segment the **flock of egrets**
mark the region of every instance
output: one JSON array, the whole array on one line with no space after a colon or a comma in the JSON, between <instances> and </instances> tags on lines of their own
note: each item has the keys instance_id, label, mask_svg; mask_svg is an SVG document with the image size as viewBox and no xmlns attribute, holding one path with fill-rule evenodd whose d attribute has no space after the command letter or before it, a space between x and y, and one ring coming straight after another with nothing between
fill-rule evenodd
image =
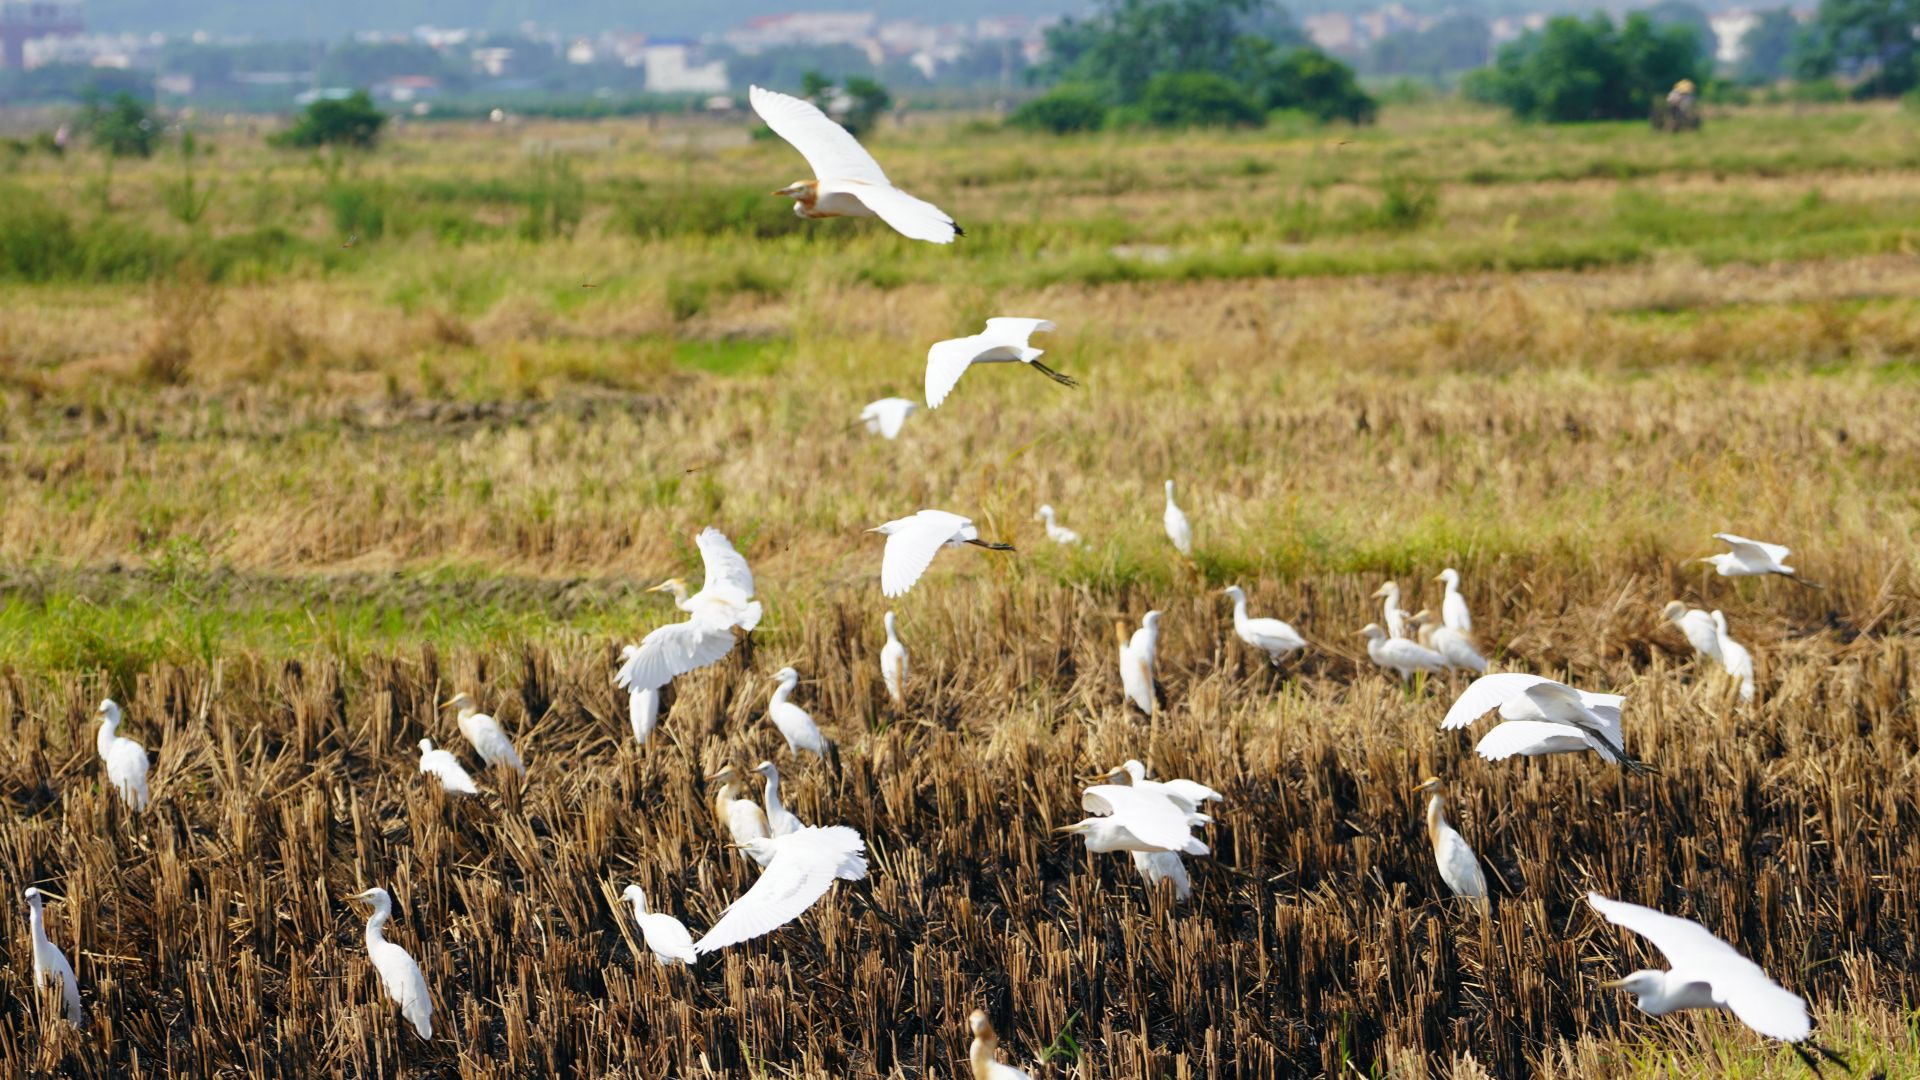
<instances>
[{"instance_id":1,"label":"flock of egrets","mask_svg":"<svg viewBox=\"0 0 1920 1080\"><path fill-rule=\"evenodd\" d=\"M1404 611L1397 582L1381 586L1382 620L1361 630L1372 662L1408 681L1458 670L1477 676L1454 701L1440 728L1463 729L1494 710L1502 720L1475 747L1487 759L1589 751L1630 771L1649 771L1626 747L1620 695L1588 692L1528 673L1488 673L1457 572L1446 569L1439 614ZM778 766L765 760L754 769L765 780L756 802L731 763L713 773L715 817L731 846L762 869L758 878L698 939L672 915L650 910L638 885L625 888L642 940L661 965L694 964L704 955L774 932L800 917L839 881L867 875L864 839L850 826L808 826L782 801ZM1649 939L1670 961L1670 970L1637 971L1616 983L1653 1016L1691 1008L1726 1009L1763 1035L1787 1041L1818 1072L1814 1051L1841 1060L1813 1041L1805 1002L1698 923L1590 893L1587 900L1602 917ZM625 647L613 681L628 692L632 735L644 745L659 722L662 690L674 679L720 662L763 618L751 568L726 536L710 527L694 537L706 572L697 593L676 577L657 585L686 616ZM1189 899L1192 887L1183 858L1208 855L1209 847L1193 830L1213 822L1205 810L1223 794L1196 780L1155 780L1141 761L1129 760L1097 777L1080 795L1087 818L1061 828L1094 852L1127 852L1150 889L1166 884L1176 901ZM896 188L853 137L806 101L753 87L750 103L770 127L804 155L817 176L782 189L802 217L877 216L907 237L946 244L962 233L945 212ZM1011 548L983 538L969 518L939 509L924 509L870 529L884 537L879 576L884 597L900 597L920 582L943 547ZM932 345L925 371L925 405L938 408L973 364L1022 363L1066 386L1074 381L1040 363L1031 336L1056 327L1042 318L994 318L982 333ZM367 953L385 992L422 1040L432 1038L433 997L414 957L382 935L393 909L389 893L376 886L350 897L371 905L365 931ZM1428 778L1427 828L1440 876L1452 892L1485 913L1491 900L1485 877L1468 841L1445 819L1443 781ZM1701 656L1723 667L1746 700L1754 695L1753 657L1729 636L1725 617L1674 602L1663 612ZM136 813L149 805L147 751L120 733L122 709L110 699L99 704L97 745L110 784ZM1151 718L1159 703L1155 670L1161 612L1148 611L1137 629L1115 626L1123 698ZM766 714L796 762L833 760L835 748L809 713L792 699L801 677L791 666L776 672ZM448 701L463 737L486 767L525 776L527 768L503 726L464 692ZM27 889L36 986L58 983L68 1020L79 1026L86 1018L74 969L47 935L40 889ZM1246 593L1236 584L1221 591L1232 601L1232 631L1251 649L1277 666L1310 643L1284 620L1250 615ZM1731 550L1708 559L1723 576L1776 575L1799 581L1783 547L1718 533ZM419 768L452 795L477 795L481 789L455 753L422 739ZM996 1060L997 1038L984 1012L969 1018L969 1064L975 1078L1028 1075ZM889 610L879 668L889 698L903 707L910 693L907 651ZM896 396L869 404L859 418L875 435L895 439L918 404ZM1167 480L1162 524L1168 540L1184 559L1193 553L1193 528ZM1055 544L1082 543L1049 504L1036 514Z\"/></svg>"}]
</instances>

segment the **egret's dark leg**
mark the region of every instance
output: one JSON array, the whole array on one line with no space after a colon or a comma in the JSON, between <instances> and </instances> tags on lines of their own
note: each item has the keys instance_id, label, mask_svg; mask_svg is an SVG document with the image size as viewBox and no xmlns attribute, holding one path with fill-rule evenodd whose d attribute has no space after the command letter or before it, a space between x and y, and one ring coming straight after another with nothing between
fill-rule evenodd
<instances>
[{"instance_id":1,"label":"egret's dark leg","mask_svg":"<svg viewBox=\"0 0 1920 1080\"><path fill-rule=\"evenodd\" d=\"M1030 366L1041 373L1059 384L1070 387L1077 387L1079 383L1075 379L1054 370L1037 361L1031 361Z\"/></svg>"}]
</instances>

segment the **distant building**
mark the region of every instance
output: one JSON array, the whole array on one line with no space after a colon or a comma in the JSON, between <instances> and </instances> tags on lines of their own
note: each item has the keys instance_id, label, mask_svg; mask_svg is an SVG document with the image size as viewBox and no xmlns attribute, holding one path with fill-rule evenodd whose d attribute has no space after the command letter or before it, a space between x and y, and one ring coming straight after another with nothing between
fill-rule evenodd
<instances>
[{"instance_id":1,"label":"distant building","mask_svg":"<svg viewBox=\"0 0 1920 1080\"><path fill-rule=\"evenodd\" d=\"M645 72L644 88L650 93L687 93L712 95L725 93L730 85L726 63L722 59L695 64L691 47L684 44L661 44L646 46L640 53Z\"/></svg>"},{"instance_id":2,"label":"distant building","mask_svg":"<svg viewBox=\"0 0 1920 1080\"><path fill-rule=\"evenodd\" d=\"M1360 46L1353 16L1335 11L1303 16L1301 24L1306 33L1316 46L1328 52L1353 52Z\"/></svg>"},{"instance_id":3,"label":"distant building","mask_svg":"<svg viewBox=\"0 0 1920 1080\"><path fill-rule=\"evenodd\" d=\"M37 39L78 35L86 29L82 4L55 0L0 0L0 67L17 70L27 67L26 44Z\"/></svg>"},{"instance_id":4,"label":"distant building","mask_svg":"<svg viewBox=\"0 0 1920 1080\"><path fill-rule=\"evenodd\" d=\"M473 49L470 57L477 70L491 77L499 78L512 74L515 52L514 48L494 46Z\"/></svg>"},{"instance_id":5,"label":"distant building","mask_svg":"<svg viewBox=\"0 0 1920 1080\"><path fill-rule=\"evenodd\" d=\"M422 75L397 76L375 84L370 88L371 94L376 98L397 103L415 102L437 95L441 89L440 81L434 77Z\"/></svg>"},{"instance_id":6,"label":"distant building","mask_svg":"<svg viewBox=\"0 0 1920 1080\"><path fill-rule=\"evenodd\" d=\"M878 17L869 12L796 12L755 18L721 36L724 43L743 53L754 54L771 48L800 45L856 45L865 47L874 34Z\"/></svg>"}]
</instances>

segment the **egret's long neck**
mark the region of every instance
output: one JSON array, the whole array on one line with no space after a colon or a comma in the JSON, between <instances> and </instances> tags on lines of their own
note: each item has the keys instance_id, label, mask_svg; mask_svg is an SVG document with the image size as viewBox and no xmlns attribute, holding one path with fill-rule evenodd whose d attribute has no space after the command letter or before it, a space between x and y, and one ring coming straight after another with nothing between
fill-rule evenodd
<instances>
[{"instance_id":1,"label":"egret's long neck","mask_svg":"<svg viewBox=\"0 0 1920 1080\"><path fill-rule=\"evenodd\" d=\"M1426 812L1426 825L1430 840L1437 845L1439 836L1446 823L1444 812L1444 797L1436 794L1430 798Z\"/></svg>"},{"instance_id":2,"label":"egret's long neck","mask_svg":"<svg viewBox=\"0 0 1920 1080\"><path fill-rule=\"evenodd\" d=\"M885 620L885 627L889 643L898 644L898 639L896 633L894 616L889 612Z\"/></svg>"},{"instance_id":3,"label":"egret's long neck","mask_svg":"<svg viewBox=\"0 0 1920 1080\"><path fill-rule=\"evenodd\" d=\"M645 917L648 913L646 903L643 895L636 895L630 898L636 915L636 921Z\"/></svg>"},{"instance_id":4,"label":"egret's long neck","mask_svg":"<svg viewBox=\"0 0 1920 1080\"><path fill-rule=\"evenodd\" d=\"M1249 619L1247 600L1243 594L1235 597L1233 615L1236 627L1243 626Z\"/></svg>"},{"instance_id":5,"label":"egret's long neck","mask_svg":"<svg viewBox=\"0 0 1920 1080\"><path fill-rule=\"evenodd\" d=\"M719 813L724 817L728 805L737 799L739 788L734 780L724 781L715 797L715 804Z\"/></svg>"},{"instance_id":6,"label":"egret's long neck","mask_svg":"<svg viewBox=\"0 0 1920 1080\"><path fill-rule=\"evenodd\" d=\"M990 1032L973 1038L969 1047L969 1060L970 1070L975 1080L986 1080L990 1076L997 1046L997 1038Z\"/></svg>"},{"instance_id":7,"label":"egret's long neck","mask_svg":"<svg viewBox=\"0 0 1920 1080\"><path fill-rule=\"evenodd\" d=\"M118 721L110 716L102 720L96 736L97 751L102 757L106 756L116 737Z\"/></svg>"},{"instance_id":8,"label":"egret's long neck","mask_svg":"<svg viewBox=\"0 0 1920 1080\"><path fill-rule=\"evenodd\" d=\"M30 931L32 939L35 945L44 948L50 944L46 931L43 910L41 903L37 897L30 906Z\"/></svg>"},{"instance_id":9,"label":"egret's long neck","mask_svg":"<svg viewBox=\"0 0 1920 1080\"><path fill-rule=\"evenodd\" d=\"M788 699L796 684L795 682L783 680L773 693L770 702L770 707L785 703Z\"/></svg>"},{"instance_id":10,"label":"egret's long neck","mask_svg":"<svg viewBox=\"0 0 1920 1080\"><path fill-rule=\"evenodd\" d=\"M369 947L385 942L382 928L390 918L390 903L376 901L374 908L368 919L365 931L365 939Z\"/></svg>"},{"instance_id":11,"label":"egret's long neck","mask_svg":"<svg viewBox=\"0 0 1920 1080\"><path fill-rule=\"evenodd\" d=\"M777 813L783 808L779 793L780 776L777 770L768 772L766 779L765 797L765 805L770 815Z\"/></svg>"}]
</instances>

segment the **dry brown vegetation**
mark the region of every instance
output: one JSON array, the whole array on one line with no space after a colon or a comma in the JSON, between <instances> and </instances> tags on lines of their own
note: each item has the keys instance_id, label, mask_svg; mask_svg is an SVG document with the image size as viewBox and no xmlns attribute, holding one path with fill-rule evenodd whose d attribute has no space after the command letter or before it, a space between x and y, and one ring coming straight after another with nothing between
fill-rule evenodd
<instances>
[{"instance_id":1,"label":"dry brown vegetation","mask_svg":"<svg viewBox=\"0 0 1920 1080\"><path fill-rule=\"evenodd\" d=\"M993 135L976 155L929 136L897 147L926 190L956 190L969 228L1062 210L1061 230L951 268L876 234L611 235L438 249L422 237L363 238L327 271L129 284L7 284L0 333L0 896L46 888L53 936L78 966L92 1026L75 1033L32 990L22 905L0 922L0 1072L7 1075L954 1076L963 1066L968 1012L991 1008L1008 1058L1044 1077L1802 1076L1801 1064L1720 1015L1653 1022L1597 983L1658 958L1578 901L1589 888L1701 919L1814 1004L1825 1040L1896 1077L1920 1070L1920 713L1912 693L1920 625L1920 271L1892 245L1913 183L1882 113L1786 148L1488 127L1443 167L1440 221L1428 231L1283 240L1309 254L1391 247L1414 261L1394 274L1277 279L1020 276L1116 244L1237 245L1231 208L1185 232L1176 215L1112 224L1109 209L1171 210L1202 187L1252 199L1332 167L1324 134L1276 145L1235 135L1097 143L1051 153ZM1482 647L1499 664L1628 694L1626 741L1660 773L1631 779L1590 756L1488 764L1437 725L1456 682L1408 692L1370 666L1353 631L1377 615L1366 594L1387 574L1412 587L1450 564L1464 572ZM699 933L753 878L712 819L703 771L776 755L766 677L790 663L806 677L796 697L842 745L841 772L780 757L789 802L807 822L858 827L874 867L789 928L681 971L656 969L617 894L630 881ZM1417 272L1537 210L1570 243L1619 196L1605 164L1629 164L1676 218L1822 192L1891 232L1759 264L1673 246L1587 271ZM654 742L635 746L610 678L617 644L672 616L643 586L692 566L691 530L714 523L752 560L769 615L751 650L676 684ZM1134 756L1227 793L1189 905L1144 892L1125 856L1091 856L1048 830L1079 817L1076 778ZM916 390L926 343L1014 311L1057 320L1048 360L1084 383L1070 392L1014 367L978 370L891 445L847 428L865 400ZM1019 553L949 552L897 607L915 675L904 714L884 704L875 524L929 505L969 514ZM524 788L489 773L481 800L448 800L416 771L421 736L475 760L435 704L462 687L502 718L531 767ZM391 936L420 958L436 1001L435 1040L423 1045L380 996L346 894L378 883L397 900ZM1490 921L1444 899L1410 788L1431 773L1450 781L1452 818L1484 858L1497 895ZM1656 615L1673 596L1724 609L1761 664L1760 700L1745 708ZM153 810L132 818L106 788L88 716L111 693L155 758ZM1167 710L1151 724L1122 708L1109 624L1161 608ZM1688 564L1718 528L1786 541L1821 590L1708 578ZM429 131L365 167L396 190L497 162L495 136ZM1239 648L1217 588L1236 581L1315 644L1279 674ZM1338 206L1394 161L1461 135L1389 126L1354 148ZM794 164L758 147L650 164L649 183ZM1197 563L1180 564L1159 532L1160 481L1171 475L1197 528ZM1030 515L1043 500L1091 542L1079 553L1051 548ZM1277 242L1268 205L1240 207L1251 244ZM135 170L116 197L133 214L147 196Z\"/></svg>"}]
</instances>

